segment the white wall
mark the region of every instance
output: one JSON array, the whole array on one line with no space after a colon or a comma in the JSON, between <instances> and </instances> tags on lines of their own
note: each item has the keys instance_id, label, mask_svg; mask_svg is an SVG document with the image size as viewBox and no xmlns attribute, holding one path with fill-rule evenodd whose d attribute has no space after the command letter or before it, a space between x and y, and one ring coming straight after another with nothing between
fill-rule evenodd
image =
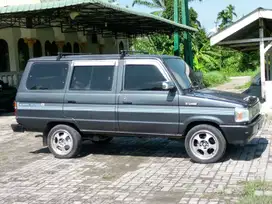
<instances>
[{"instance_id":1,"label":"white wall","mask_svg":"<svg viewBox=\"0 0 272 204\"><path fill-rule=\"evenodd\" d=\"M99 54L99 43L104 44L103 45L103 54L115 54L119 53L119 44L121 40L113 38L105 38L105 39L100 36L98 38L98 43L93 44L90 37L85 36L81 33L61 33L61 30L58 28L35 29L15 28L7 28L5 29L0 29L0 39L5 40L8 44L9 49L10 67L10 71L19 71L18 45L18 40L21 38L31 38L39 40L42 46L42 52L45 56L45 51L44 46L47 39L51 43L54 41L62 41L71 43L72 49L75 42L79 43L83 42L87 42L86 50L80 50L80 52L95 54ZM128 40L124 39L126 40L122 40L124 44L124 48L128 50ZM30 52L34 52L31 49ZM32 56L32 54L29 55Z\"/></svg>"}]
</instances>

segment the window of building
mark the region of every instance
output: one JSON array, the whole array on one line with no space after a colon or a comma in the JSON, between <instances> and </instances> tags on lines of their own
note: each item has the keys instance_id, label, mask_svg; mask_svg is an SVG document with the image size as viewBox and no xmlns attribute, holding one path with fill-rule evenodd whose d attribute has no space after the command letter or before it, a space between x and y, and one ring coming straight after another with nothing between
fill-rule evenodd
<instances>
[{"instance_id":1,"label":"window of building","mask_svg":"<svg viewBox=\"0 0 272 204\"><path fill-rule=\"evenodd\" d=\"M74 48L73 46L74 53L80 53L80 48L78 43L74 43Z\"/></svg>"},{"instance_id":2,"label":"window of building","mask_svg":"<svg viewBox=\"0 0 272 204\"><path fill-rule=\"evenodd\" d=\"M22 72L24 70L27 63L29 59L29 50L28 45L23 41L25 40L21 38L20 40L19 38L18 45L19 63L19 68Z\"/></svg>"},{"instance_id":3,"label":"window of building","mask_svg":"<svg viewBox=\"0 0 272 204\"><path fill-rule=\"evenodd\" d=\"M59 63L53 62L47 62L45 63L34 63L32 66L26 83L27 89L34 90L59 90L64 89L67 74L68 70L68 64L64 62L57 62Z\"/></svg>"},{"instance_id":4,"label":"window of building","mask_svg":"<svg viewBox=\"0 0 272 204\"><path fill-rule=\"evenodd\" d=\"M5 40L1 39L0 40L0 72L6 72L10 71L9 59L9 55L8 44Z\"/></svg>"},{"instance_id":5,"label":"window of building","mask_svg":"<svg viewBox=\"0 0 272 204\"><path fill-rule=\"evenodd\" d=\"M51 48L52 52L51 55L54 56L58 55L58 47L55 41L53 41L52 44Z\"/></svg>"},{"instance_id":6,"label":"window of building","mask_svg":"<svg viewBox=\"0 0 272 204\"><path fill-rule=\"evenodd\" d=\"M167 80L165 78L157 67L153 65L126 65L125 71L124 90L143 91L149 91L154 90L158 91L163 90L162 87L162 82Z\"/></svg>"},{"instance_id":7,"label":"window of building","mask_svg":"<svg viewBox=\"0 0 272 204\"><path fill-rule=\"evenodd\" d=\"M50 42L48 41L46 41L45 44L45 56L51 56L52 52L52 47Z\"/></svg>"},{"instance_id":8,"label":"window of building","mask_svg":"<svg viewBox=\"0 0 272 204\"><path fill-rule=\"evenodd\" d=\"M33 46L33 56L36 57L41 57L42 55L42 48L41 44L39 40L36 40L35 44Z\"/></svg>"},{"instance_id":9,"label":"window of building","mask_svg":"<svg viewBox=\"0 0 272 204\"><path fill-rule=\"evenodd\" d=\"M123 49L124 51L124 43L121 41L119 44L119 54Z\"/></svg>"},{"instance_id":10,"label":"window of building","mask_svg":"<svg viewBox=\"0 0 272 204\"><path fill-rule=\"evenodd\" d=\"M78 67L74 67L74 69L71 83L70 88L72 90L83 90L104 91L109 91L112 89L113 79L114 66L76 66Z\"/></svg>"}]
</instances>

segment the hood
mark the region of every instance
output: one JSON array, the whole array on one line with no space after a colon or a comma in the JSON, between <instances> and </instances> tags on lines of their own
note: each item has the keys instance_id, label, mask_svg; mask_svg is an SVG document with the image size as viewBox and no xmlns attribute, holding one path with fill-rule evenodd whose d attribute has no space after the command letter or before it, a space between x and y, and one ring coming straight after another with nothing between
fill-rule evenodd
<instances>
[{"instance_id":1,"label":"hood","mask_svg":"<svg viewBox=\"0 0 272 204\"><path fill-rule=\"evenodd\" d=\"M255 96L248 96L250 95L236 93L221 91L209 89L202 89L200 90L195 90L193 93L194 96L204 98L221 101L233 103L238 104L240 104L244 106L252 106L258 102L258 98Z\"/></svg>"}]
</instances>

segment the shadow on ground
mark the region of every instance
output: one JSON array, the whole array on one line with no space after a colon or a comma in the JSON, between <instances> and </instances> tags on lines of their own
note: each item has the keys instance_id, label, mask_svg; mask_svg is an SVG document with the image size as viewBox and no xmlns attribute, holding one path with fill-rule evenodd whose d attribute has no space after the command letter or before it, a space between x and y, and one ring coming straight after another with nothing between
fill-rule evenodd
<instances>
[{"instance_id":1,"label":"shadow on ground","mask_svg":"<svg viewBox=\"0 0 272 204\"><path fill-rule=\"evenodd\" d=\"M92 154L95 155L110 155L123 156L128 155L132 156L155 157L163 157L184 158L188 158L187 154L184 147L184 141L174 141L160 138L156 139L132 138L121 137L119 138L115 138L111 143L107 144L94 144L88 141L84 142L79 156L77 158L85 157ZM248 144L244 146L239 146L229 145L224 156L223 161L234 160L242 160L246 161L255 159L260 157L265 150L268 143L267 139L263 138L255 138ZM50 153L49 149L46 147L30 153L37 154L45 154Z\"/></svg>"},{"instance_id":2,"label":"shadow on ground","mask_svg":"<svg viewBox=\"0 0 272 204\"><path fill-rule=\"evenodd\" d=\"M0 109L0 117L13 116L14 116L14 112L1 111Z\"/></svg>"}]
</instances>

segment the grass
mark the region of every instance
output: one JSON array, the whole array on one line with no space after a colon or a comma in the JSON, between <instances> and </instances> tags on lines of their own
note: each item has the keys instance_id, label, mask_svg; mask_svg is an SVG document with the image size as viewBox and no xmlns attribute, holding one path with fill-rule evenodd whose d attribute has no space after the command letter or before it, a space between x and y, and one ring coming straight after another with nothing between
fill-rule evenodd
<instances>
[{"instance_id":1,"label":"grass","mask_svg":"<svg viewBox=\"0 0 272 204\"><path fill-rule=\"evenodd\" d=\"M213 72L204 73L203 77L203 81L206 87L212 87L217 86L221 84L223 84L229 81L229 78L221 72L217 71L211 71Z\"/></svg>"},{"instance_id":2,"label":"grass","mask_svg":"<svg viewBox=\"0 0 272 204\"><path fill-rule=\"evenodd\" d=\"M259 196L255 195L255 191L272 191L272 182L256 181L252 181L254 182L238 182L239 186L237 189L233 189L229 192L225 191L216 192L205 194L204 193L203 198L210 199L216 199L225 200L226 203L231 203L231 198L236 197L238 198L238 204L272 204L272 196L268 196L262 195L264 196Z\"/></svg>"},{"instance_id":3,"label":"grass","mask_svg":"<svg viewBox=\"0 0 272 204\"><path fill-rule=\"evenodd\" d=\"M236 86L235 89L241 89L245 90L249 88L250 87L252 82L250 81L246 83L245 84L240 86Z\"/></svg>"},{"instance_id":4,"label":"grass","mask_svg":"<svg viewBox=\"0 0 272 204\"><path fill-rule=\"evenodd\" d=\"M230 72L225 71L227 72L222 71L223 74L229 77L240 76L249 76L254 77L259 71L259 69L255 69L257 70L249 70L242 72L232 71L234 72L228 71Z\"/></svg>"},{"instance_id":5,"label":"grass","mask_svg":"<svg viewBox=\"0 0 272 204\"><path fill-rule=\"evenodd\" d=\"M259 181L255 181L253 182L244 182L242 183L244 186L243 192L240 198L239 203L240 204L272 204L272 196L259 196L255 195L255 191L259 190L260 191L272 191L272 183L270 182Z\"/></svg>"}]
</instances>

